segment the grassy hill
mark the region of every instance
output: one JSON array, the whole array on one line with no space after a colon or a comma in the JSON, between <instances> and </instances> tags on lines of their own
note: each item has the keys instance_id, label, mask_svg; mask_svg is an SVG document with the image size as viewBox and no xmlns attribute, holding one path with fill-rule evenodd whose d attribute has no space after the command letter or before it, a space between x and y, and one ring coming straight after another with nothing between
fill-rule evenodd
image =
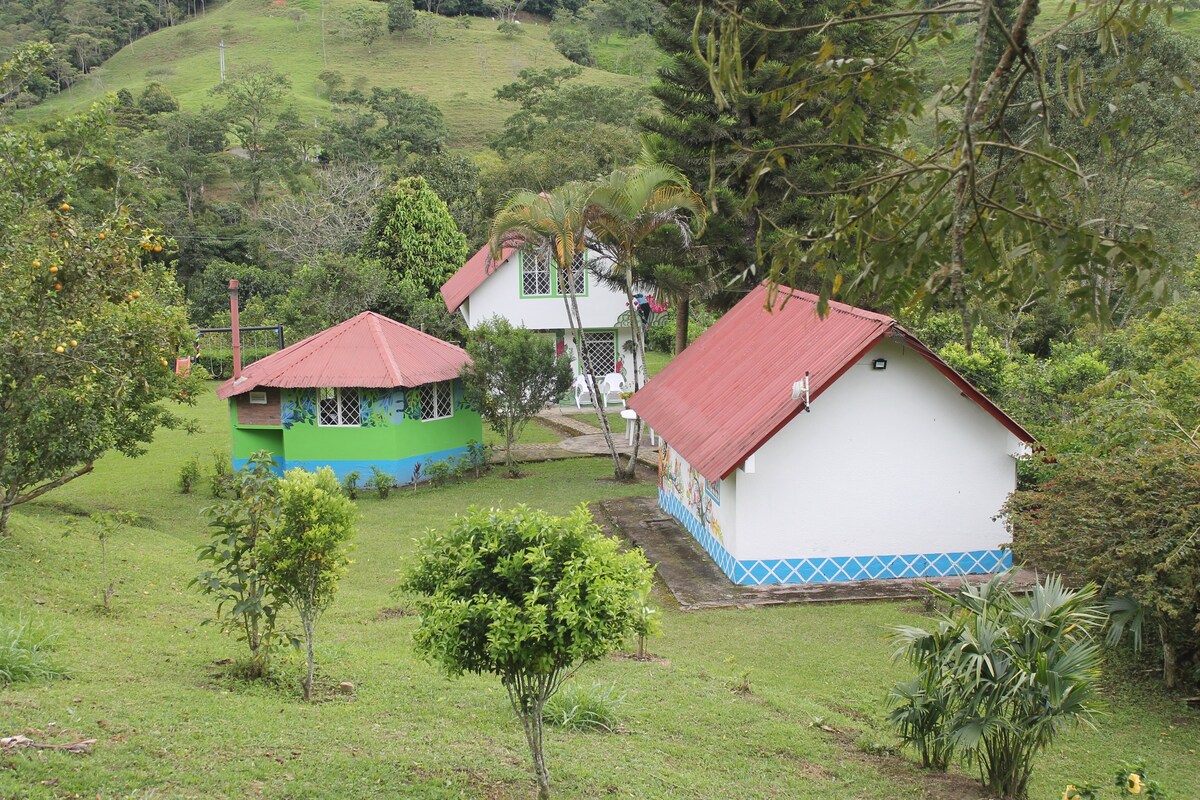
<instances>
[{"instance_id":1,"label":"grassy hill","mask_svg":"<svg viewBox=\"0 0 1200 800\"><path fill-rule=\"evenodd\" d=\"M36 121L85 108L105 94L127 88L136 95L151 81L161 82L188 110L218 104L207 92L220 81L218 44L224 40L227 74L249 66L266 63L291 78L297 109L303 118L330 111L317 76L326 69L342 73L348 88L397 87L425 95L444 112L454 147L480 147L515 107L494 99L494 89L512 80L521 69L569 66L549 41L545 24L522 24L522 34L510 39L496 31L492 20L470 17L465 22L430 15L438 28L433 44L417 31L383 37L368 54L366 46L345 34L344 16L351 7L382 8L381 4L362 0L326 0L326 63L322 56L320 0L232 0L201 17L150 35L125 48L69 90L20 115L19 119ZM582 80L607 85L636 85L642 79L588 68ZM298 9L304 13L298 25L289 15Z\"/></svg>"}]
</instances>

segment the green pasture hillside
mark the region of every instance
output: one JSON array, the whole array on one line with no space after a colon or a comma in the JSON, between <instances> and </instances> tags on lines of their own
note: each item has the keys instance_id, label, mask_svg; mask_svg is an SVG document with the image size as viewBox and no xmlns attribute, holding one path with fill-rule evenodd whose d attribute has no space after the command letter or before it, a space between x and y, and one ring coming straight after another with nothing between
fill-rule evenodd
<instances>
[{"instance_id":1,"label":"green pasture hillside","mask_svg":"<svg viewBox=\"0 0 1200 800\"><path fill-rule=\"evenodd\" d=\"M151 81L162 82L187 110L221 104L208 91L220 81L219 43L224 40L227 76L257 64L267 64L292 78L295 106L303 118L329 112L330 106L317 75L327 69L341 73L348 88L395 87L425 95L443 111L455 147L480 147L516 107L496 100L493 92L526 68L564 67L569 65L548 40L548 26L528 22L521 26L521 34L510 39L496 31L496 23L488 19L466 18L462 21L429 15L438 28L432 43L419 31L384 36L368 52L365 45L347 35L346 13L355 6L383 10L383 5L365 0L326 0L325 62L322 53L321 0L232 0L220 7L183 24L151 34L127 46L70 89L21 114L18 119L36 121L83 109L107 93L127 89L136 95ZM588 68L581 80L602 85L634 85L642 79ZM297 10L303 13L298 23L292 18Z\"/></svg>"}]
</instances>

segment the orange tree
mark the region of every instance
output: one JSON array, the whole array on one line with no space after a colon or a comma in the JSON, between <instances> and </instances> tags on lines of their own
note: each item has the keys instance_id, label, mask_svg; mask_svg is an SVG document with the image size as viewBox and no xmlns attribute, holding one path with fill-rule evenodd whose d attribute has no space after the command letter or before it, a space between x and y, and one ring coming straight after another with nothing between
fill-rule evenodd
<instances>
[{"instance_id":1,"label":"orange tree","mask_svg":"<svg viewBox=\"0 0 1200 800\"><path fill-rule=\"evenodd\" d=\"M0 533L4 532L12 509L90 471L95 460L111 449L135 456L158 427L179 422L160 402L165 399L188 401L194 386L173 374L173 360L188 333L182 295L163 256L169 242L138 226L122 213L85 218L70 205L72 193L80 190L77 178L89 167L87 153L60 154L37 137L7 130L0 132ZM62 124L84 134L103 131L107 110L100 108Z\"/></svg>"}]
</instances>

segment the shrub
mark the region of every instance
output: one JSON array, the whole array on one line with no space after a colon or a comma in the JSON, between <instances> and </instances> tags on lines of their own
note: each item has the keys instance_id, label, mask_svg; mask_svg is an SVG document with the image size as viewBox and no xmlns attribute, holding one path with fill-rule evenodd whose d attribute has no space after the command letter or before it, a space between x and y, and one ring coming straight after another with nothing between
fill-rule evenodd
<instances>
[{"instance_id":1,"label":"shrub","mask_svg":"<svg viewBox=\"0 0 1200 800\"><path fill-rule=\"evenodd\" d=\"M573 730L612 733L621 727L619 711L624 702L624 695L617 693L615 683L607 687L600 684L585 686L572 680L547 702L545 710L545 720L554 726Z\"/></svg>"},{"instance_id":2,"label":"shrub","mask_svg":"<svg viewBox=\"0 0 1200 800\"><path fill-rule=\"evenodd\" d=\"M539 798L550 798L549 779L543 752L543 715L546 704L573 670L617 649L633 629L633 596L649 581L650 569L640 552L621 552L617 540L604 536L583 505L563 519L522 506L508 511L475 509L456 519L449 531L432 533L419 543L416 561L403 586L420 597L421 624L414 636L417 649L451 675L488 672L499 677L523 726L539 785Z\"/></svg>"},{"instance_id":3,"label":"shrub","mask_svg":"<svg viewBox=\"0 0 1200 800\"><path fill-rule=\"evenodd\" d=\"M342 480L341 485L343 491L349 499L354 500L358 498L358 485L362 475L357 471L351 471Z\"/></svg>"},{"instance_id":4,"label":"shrub","mask_svg":"<svg viewBox=\"0 0 1200 800\"><path fill-rule=\"evenodd\" d=\"M552 42L559 53L572 62L587 67L596 67L596 61L590 46L590 38L586 32L559 26L552 26L549 35Z\"/></svg>"},{"instance_id":5,"label":"shrub","mask_svg":"<svg viewBox=\"0 0 1200 800\"><path fill-rule=\"evenodd\" d=\"M1051 744L1058 731L1071 724L1088 724L1096 712L1101 650L1094 636L1102 627L1103 615L1095 604L1096 588L1091 585L1077 591L1066 589L1058 577L1051 577L1024 596L1013 593L1007 575L997 576L984 585L964 585L955 596L930 587L950 609L936 618L934 630L907 626L895 628L892 638L900 655L918 670L917 681L893 689L891 721L903 741L921 751L923 763L936 761L936 753L957 750L968 763L976 765L988 790L998 797L1024 800L1034 757Z\"/></svg>"},{"instance_id":6,"label":"shrub","mask_svg":"<svg viewBox=\"0 0 1200 800\"><path fill-rule=\"evenodd\" d=\"M637 638L637 646L636 655L638 659L646 658L645 640L651 636L655 635L661 630L661 622L658 609L652 604L652 584L648 584L633 597L634 607L634 632Z\"/></svg>"},{"instance_id":7,"label":"shrub","mask_svg":"<svg viewBox=\"0 0 1200 800\"><path fill-rule=\"evenodd\" d=\"M190 494L201 476L201 468L198 456L194 456L181 465L178 481L180 492L186 494Z\"/></svg>"},{"instance_id":8,"label":"shrub","mask_svg":"<svg viewBox=\"0 0 1200 800\"><path fill-rule=\"evenodd\" d=\"M227 497L233 489L236 481L232 468L231 456L228 451L215 448L212 452L212 471L209 480L211 498L218 499Z\"/></svg>"},{"instance_id":9,"label":"shrub","mask_svg":"<svg viewBox=\"0 0 1200 800\"><path fill-rule=\"evenodd\" d=\"M391 488L395 485L395 478L374 465L371 465L372 474L367 483L368 487L376 491L378 496L381 500L385 499L389 496Z\"/></svg>"},{"instance_id":10,"label":"shrub","mask_svg":"<svg viewBox=\"0 0 1200 800\"><path fill-rule=\"evenodd\" d=\"M431 484L436 487L444 484L448 479L451 473L451 466L446 460L431 460L424 463L424 472Z\"/></svg>"},{"instance_id":11,"label":"shrub","mask_svg":"<svg viewBox=\"0 0 1200 800\"><path fill-rule=\"evenodd\" d=\"M475 478L479 478L486 469L493 449L491 445L482 443L472 439L467 441L467 452L463 457L465 465L473 472Z\"/></svg>"},{"instance_id":12,"label":"shrub","mask_svg":"<svg viewBox=\"0 0 1200 800\"><path fill-rule=\"evenodd\" d=\"M54 629L39 621L24 617L14 620L0 618L0 683L6 684L54 679L65 676L65 672L57 664L52 655L58 636Z\"/></svg>"}]
</instances>

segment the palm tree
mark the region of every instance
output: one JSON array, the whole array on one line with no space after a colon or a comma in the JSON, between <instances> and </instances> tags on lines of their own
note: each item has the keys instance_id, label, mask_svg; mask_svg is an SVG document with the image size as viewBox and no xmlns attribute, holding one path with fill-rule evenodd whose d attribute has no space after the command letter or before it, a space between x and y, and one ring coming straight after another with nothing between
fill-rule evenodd
<instances>
[{"instance_id":1,"label":"palm tree","mask_svg":"<svg viewBox=\"0 0 1200 800\"><path fill-rule=\"evenodd\" d=\"M691 187L686 177L675 168L645 160L631 169L619 169L597 182L591 194L587 239L590 246L608 258L614 276L621 278L626 293L634 339L633 390L639 389L644 369L644 329L637 319L633 298L634 274L638 264L638 254L647 238L664 227L673 227L679 232L686 247L692 238L688 219L695 218L703 222L705 211L703 200ZM624 472L619 471L619 477L633 477L641 435L641 418L635 420L634 448Z\"/></svg>"},{"instance_id":2,"label":"palm tree","mask_svg":"<svg viewBox=\"0 0 1200 800\"><path fill-rule=\"evenodd\" d=\"M575 255L585 252L593 186L588 182L575 181L563 185L552 192L535 193L529 190L518 190L505 197L498 206L490 231L489 243L492 260L498 259L505 248L530 248L548 255L553 259L560 274L566 278L562 293L569 323L573 330L576 350L593 399L600 396L590 357L583 345L584 333L574 289ZM621 465L606 414L599 412L598 416L617 476L623 475Z\"/></svg>"}]
</instances>

